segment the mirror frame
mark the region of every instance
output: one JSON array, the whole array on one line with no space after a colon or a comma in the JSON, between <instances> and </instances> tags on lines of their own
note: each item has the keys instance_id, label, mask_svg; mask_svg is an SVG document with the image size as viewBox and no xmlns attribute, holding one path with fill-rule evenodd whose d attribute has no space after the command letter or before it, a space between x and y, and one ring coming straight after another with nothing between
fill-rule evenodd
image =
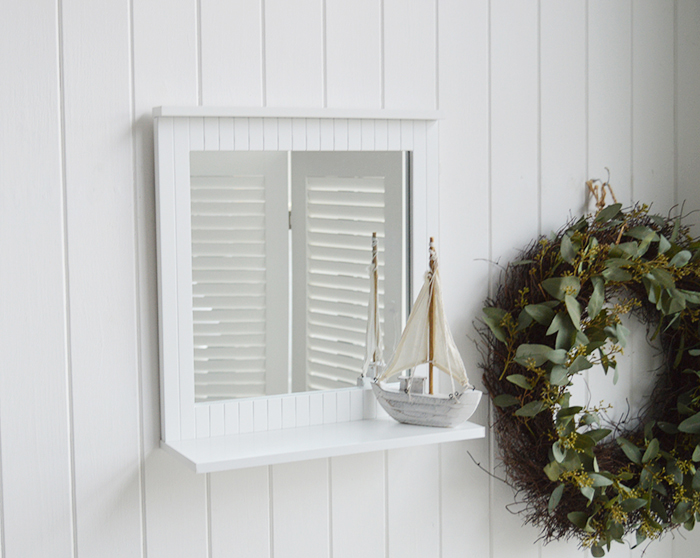
<instances>
[{"instance_id":1,"label":"mirror frame","mask_svg":"<svg viewBox=\"0 0 700 558\"><path fill-rule=\"evenodd\" d=\"M194 389L190 212L190 151L411 151L410 195L410 280L413 285L420 285L426 268L429 236L438 236L439 227L438 210L438 112L307 109L247 109L204 107L158 107L153 111L154 123L158 264L161 417L161 438L165 442L363 419L373 417L371 391L362 387L268 396L256 398L195 403Z\"/></svg>"}]
</instances>

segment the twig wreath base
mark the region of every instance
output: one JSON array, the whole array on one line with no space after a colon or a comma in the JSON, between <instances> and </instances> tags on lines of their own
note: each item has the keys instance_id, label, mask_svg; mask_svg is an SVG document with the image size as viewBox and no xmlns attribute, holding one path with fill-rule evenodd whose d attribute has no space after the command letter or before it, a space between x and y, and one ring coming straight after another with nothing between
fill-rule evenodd
<instances>
[{"instance_id":1,"label":"twig wreath base","mask_svg":"<svg viewBox=\"0 0 700 558\"><path fill-rule=\"evenodd\" d=\"M610 546L632 532L637 545L678 527L692 529L700 514L700 243L691 238L680 217L651 216L646 205L624 210L617 203L570 224L552 238L536 240L505 270L497 293L484 310L484 382L496 409L494 428L507 478L525 503L525 520L540 528L544 540L576 538L596 556L603 556ZM570 388L574 377L595 366L617 379L616 357L622 353L629 332L620 319L629 314L647 326L652 337L660 338L664 362L647 404L639 414L609 425L601 408L570 405Z\"/></svg>"}]
</instances>

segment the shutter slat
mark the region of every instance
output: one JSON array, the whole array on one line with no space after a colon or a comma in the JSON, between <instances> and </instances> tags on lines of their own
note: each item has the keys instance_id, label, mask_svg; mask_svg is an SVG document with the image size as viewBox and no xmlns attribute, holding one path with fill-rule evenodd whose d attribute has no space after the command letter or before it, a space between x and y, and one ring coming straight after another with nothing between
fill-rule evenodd
<instances>
[{"instance_id":1,"label":"shutter slat","mask_svg":"<svg viewBox=\"0 0 700 558\"><path fill-rule=\"evenodd\" d=\"M192 251L193 259L204 257L214 257L219 256L231 259L246 258L252 257L257 258L264 258L265 254L265 244L258 242L235 243L235 244L220 242L212 243L192 242Z\"/></svg>"},{"instance_id":2,"label":"shutter slat","mask_svg":"<svg viewBox=\"0 0 700 558\"><path fill-rule=\"evenodd\" d=\"M193 310L201 310L209 308L213 311L230 309L231 310L260 309L264 310L265 306L265 297L264 296L197 296L193 297Z\"/></svg>"},{"instance_id":3,"label":"shutter slat","mask_svg":"<svg viewBox=\"0 0 700 558\"><path fill-rule=\"evenodd\" d=\"M193 283L193 293L195 296L208 295L226 295L249 296L265 296L265 285L258 283L246 282L244 283L240 282L218 283L208 282L210 283Z\"/></svg>"},{"instance_id":4,"label":"shutter slat","mask_svg":"<svg viewBox=\"0 0 700 558\"><path fill-rule=\"evenodd\" d=\"M250 256L245 258L231 258L211 256L202 256L194 258L192 263L193 271L198 270L216 271L227 270L256 271L265 271L265 258L261 256L257 257Z\"/></svg>"}]
</instances>

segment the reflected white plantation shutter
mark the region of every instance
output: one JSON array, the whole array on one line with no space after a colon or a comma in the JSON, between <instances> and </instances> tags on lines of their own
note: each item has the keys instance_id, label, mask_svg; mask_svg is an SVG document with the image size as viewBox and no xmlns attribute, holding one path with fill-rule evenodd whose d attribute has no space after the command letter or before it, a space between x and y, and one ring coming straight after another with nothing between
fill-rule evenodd
<instances>
[{"instance_id":1,"label":"reflected white plantation shutter","mask_svg":"<svg viewBox=\"0 0 700 558\"><path fill-rule=\"evenodd\" d=\"M287 159L284 153L191 152L191 212L195 397L197 401L254 396L287 391L287 285L288 264L287 235Z\"/></svg>"},{"instance_id":2,"label":"reflected white plantation shutter","mask_svg":"<svg viewBox=\"0 0 700 558\"><path fill-rule=\"evenodd\" d=\"M404 229L403 154L399 152L384 153L292 153L293 313L293 390L330 389L355 385L364 361L369 289L368 267L371 259L371 235L376 231L379 238L379 306L389 350L396 339L406 305L400 294L405 276L405 257L402 239ZM385 230L397 231L392 237L386 238Z\"/></svg>"}]
</instances>

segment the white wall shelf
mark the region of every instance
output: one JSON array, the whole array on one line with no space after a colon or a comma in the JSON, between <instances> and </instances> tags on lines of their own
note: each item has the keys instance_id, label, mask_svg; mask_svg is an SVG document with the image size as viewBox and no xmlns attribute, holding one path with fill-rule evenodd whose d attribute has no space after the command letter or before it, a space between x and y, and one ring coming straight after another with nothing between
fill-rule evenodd
<instances>
[{"instance_id":1,"label":"white wall shelf","mask_svg":"<svg viewBox=\"0 0 700 558\"><path fill-rule=\"evenodd\" d=\"M344 455L438 443L481 438L485 437L485 427L468 422L454 428L436 428L401 424L385 416L374 419L362 420L281 430L276 430L167 442L161 441L162 448L182 461L197 473L205 473Z\"/></svg>"}]
</instances>

